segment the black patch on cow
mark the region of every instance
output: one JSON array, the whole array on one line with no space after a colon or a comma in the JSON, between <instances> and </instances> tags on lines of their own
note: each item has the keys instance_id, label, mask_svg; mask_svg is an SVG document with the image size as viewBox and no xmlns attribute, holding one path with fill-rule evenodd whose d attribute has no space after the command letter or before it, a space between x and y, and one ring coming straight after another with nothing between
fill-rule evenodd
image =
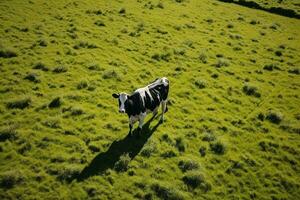
<instances>
[{"instance_id":1,"label":"black patch on cow","mask_svg":"<svg viewBox=\"0 0 300 200\"><path fill-rule=\"evenodd\" d=\"M130 96L128 96L128 98L125 102L125 110L129 117L132 116L139 115L141 113L146 111L146 109L143 105L142 99L139 93L135 93Z\"/></svg>"},{"instance_id":2,"label":"black patch on cow","mask_svg":"<svg viewBox=\"0 0 300 200\"><path fill-rule=\"evenodd\" d=\"M119 98L118 100L119 108L121 106L121 102Z\"/></svg>"},{"instance_id":3,"label":"black patch on cow","mask_svg":"<svg viewBox=\"0 0 300 200\"><path fill-rule=\"evenodd\" d=\"M153 90L154 89L158 91L161 98L161 100L166 100L168 96L169 88L169 84L166 86L165 86L162 84L156 86L155 87L150 89L151 90Z\"/></svg>"}]
</instances>

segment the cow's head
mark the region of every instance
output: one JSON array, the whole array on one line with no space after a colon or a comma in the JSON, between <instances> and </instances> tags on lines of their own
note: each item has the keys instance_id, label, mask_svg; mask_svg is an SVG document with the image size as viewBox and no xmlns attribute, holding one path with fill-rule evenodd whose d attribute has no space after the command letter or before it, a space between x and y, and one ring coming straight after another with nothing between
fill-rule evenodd
<instances>
[{"instance_id":1,"label":"cow's head","mask_svg":"<svg viewBox=\"0 0 300 200\"><path fill-rule=\"evenodd\" d=\"M126 109L125 111L125 102L127 101L128 97L129 96L125 93L121 93L117 94L115 93L111 95L115 98L118 98L119 106L119 112L121 113L125 113Z\"/></svg>"}]
</instances>

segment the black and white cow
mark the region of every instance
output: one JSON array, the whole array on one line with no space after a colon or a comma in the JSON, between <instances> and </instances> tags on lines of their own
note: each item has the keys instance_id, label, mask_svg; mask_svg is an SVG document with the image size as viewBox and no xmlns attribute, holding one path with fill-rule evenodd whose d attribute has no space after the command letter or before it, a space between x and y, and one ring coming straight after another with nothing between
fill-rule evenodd
<instances>
[{"instance_id":1,"label":"black and white cow","mask_svg":"<svg viewBox=\"0 0 300 200\"><path fill-rule=\"evenodd\" d=\"M164 113L168 111L167 105L167 101L169 89L169 80L164 77L155 80L155 81L145 87L137 89L130 95L123 93L116 94L116 93L112 94L113 98L118 98L119 104L119 113L127 113L129 120L129 134L131 134L132 128L135 122L139 120L139 131L141 131L146 114L152 112L155 116L158 112L158 108L161 103L162 113L161 117L160 122L163 122L164 118Z\"/></svg>"}]
</instances>

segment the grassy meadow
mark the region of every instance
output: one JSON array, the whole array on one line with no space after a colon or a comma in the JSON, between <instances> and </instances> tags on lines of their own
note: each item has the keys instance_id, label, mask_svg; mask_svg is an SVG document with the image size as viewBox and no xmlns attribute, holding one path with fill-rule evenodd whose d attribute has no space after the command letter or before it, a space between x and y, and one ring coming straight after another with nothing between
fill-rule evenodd
<instances>
[{"instance_id":1,"label":"grassy meadow","mask_svg":"<svg viewBox=\"0 0 300 200\"><path fill-rule=\"evenodd\" d=\"M264 7L269 8L273 7L277 7L281 8L294 10L295 12L299 14L300 12L300 2L297 0L264 0L255 0L252 2L255 2ZM247 1L251 1L252 0L245 0Z\"/></svg>"},{"instance_id":2,"label":"grassy meadow","mask_svg":"<svg viewBox=\"0 0 300 200\"><path fill-rule=\"evenodd\" d=\"M257 199L261 200L300 199L300 53L300 20L214 0L113 0L87 1L67 0L56 1L20 0L0 0L0 199L146 199L182 200L187 199ZM164 76L170 80L169 107L164 124L159 124L159 116L153 119L148 115L141 136L128 136L128 117L118 113L118 103L110 94L117 92L131 92L146 85L158 77ZM294 0L285 0L286 4L293 4Z\"/></svg>"}]
</instances>

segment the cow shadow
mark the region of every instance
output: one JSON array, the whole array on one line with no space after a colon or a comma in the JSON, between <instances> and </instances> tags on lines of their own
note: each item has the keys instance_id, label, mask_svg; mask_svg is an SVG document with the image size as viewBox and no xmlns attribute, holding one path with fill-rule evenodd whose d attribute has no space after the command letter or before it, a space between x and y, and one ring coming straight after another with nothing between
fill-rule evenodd
<instances>
[{"instance_id":1,"label":"cow shadow","mask_svg":"<svg viewBox=\"0 0 300 200\"><path fill-rule=\"evenodd\" d=\"M117 161L118 161L121 155L127 152L132 160L139 152L140 152L144 145L151 136L156 130L160 124L160 121L154 126L150 129L150 123L156 118L154 116L146 122L143 126L142 132L138 133L137 129L134 130L130 136L129 133L126 137L118 141L114 141L106 152L99 153L90 163L90 164L83 169L80 174L75 177L78 181L82 181L92 176L96 175L100 175L108 169L112 169Z\"/></svg>"}]
</instances>

